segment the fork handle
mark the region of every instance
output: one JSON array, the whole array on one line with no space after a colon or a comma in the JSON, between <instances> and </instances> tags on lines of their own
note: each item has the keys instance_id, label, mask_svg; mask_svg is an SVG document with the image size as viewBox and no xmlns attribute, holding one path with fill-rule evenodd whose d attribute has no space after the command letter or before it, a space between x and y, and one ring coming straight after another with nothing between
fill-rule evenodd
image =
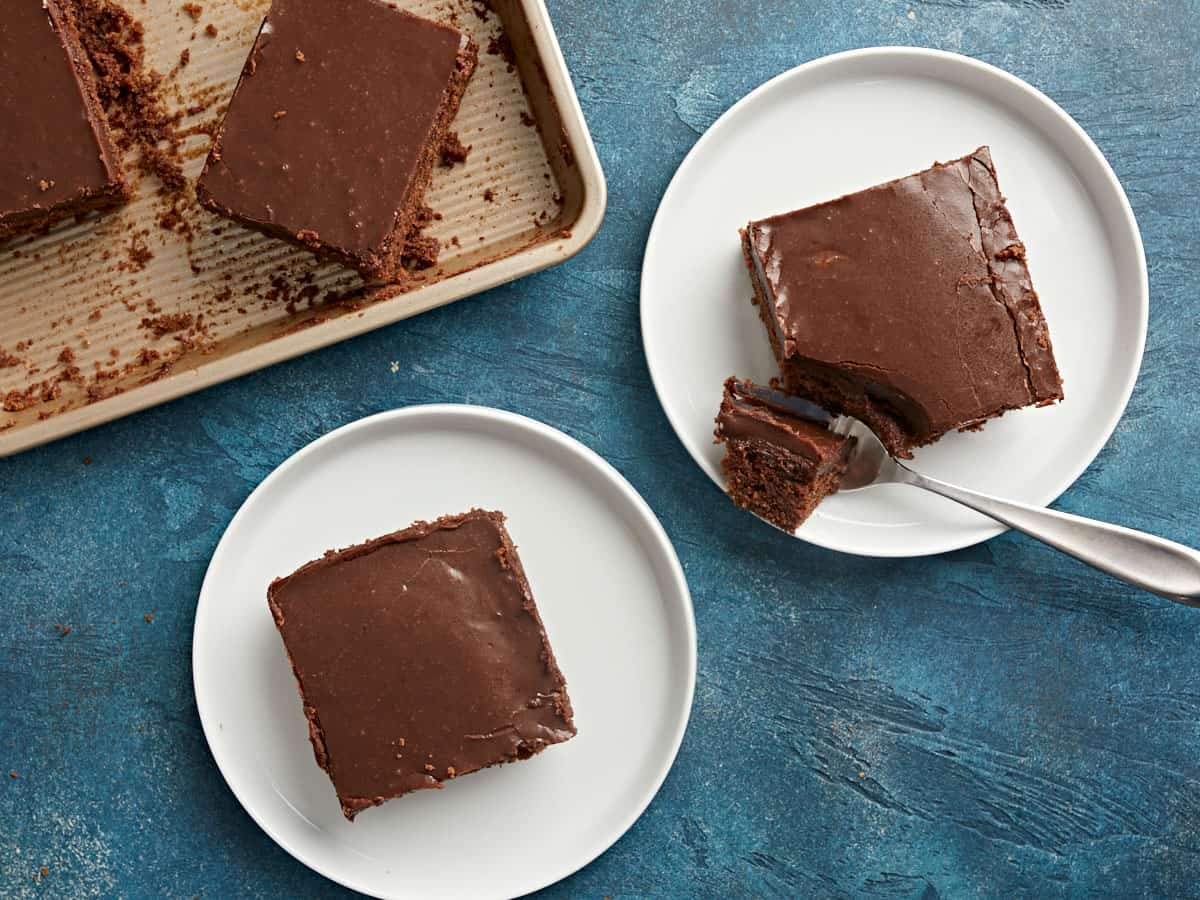
<instances>
[{"instance_id":1,"label":"fork handle","mask_svg":"<svg viewBox=\"0 0 1200 900\"><path fill-rule=\"evenodd\" d=\"M1200 607L1200 552L1181 544L1139 531L1049 509L1036 507L975 492L916 473L901 465L904 481L957 502L1041 541L1118 579L1188 606Z\"/></svg>"}]
</instances>

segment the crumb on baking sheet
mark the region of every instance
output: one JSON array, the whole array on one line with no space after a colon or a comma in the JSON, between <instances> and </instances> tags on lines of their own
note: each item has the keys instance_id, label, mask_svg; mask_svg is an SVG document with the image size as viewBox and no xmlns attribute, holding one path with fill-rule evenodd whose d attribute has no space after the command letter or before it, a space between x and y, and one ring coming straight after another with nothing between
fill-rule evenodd
<instances>
[{"instance_id":1,"label":"crumb on baking sheet","mask_svg":"<svg viewBox=\"0 0 1200 900\"><path fill-rule=\"evenodd\" d=\"M436 238L418 234L410 234L406 241L402 257L403 264L410 270L420 270L429 268L436 264L440 251L440 243Z\"/></svg>"},{"instance_id":2,"label":"crumb on baking sheet","mask_svg":"<svg viewBox=\"0 0 1200 900\"><path fill-rule=\"evenodd\" d=\"M196 320L192 313L182 313L165 314L152 317L144 317L141 321L141 327L151 331L157 338L170 333L182 331L191 327Z\"/></svg>"},{"instance_id":3,"label":"crumb on baking sheet","mask_svg":"<svg viewBox=\"0 0 1200 900\"><path fill-rule=\"evenodd\" d=\"M507 33L503 31L491 37L490 36L486 52L490 55L499 56L506 64L506 70L511 73L515 70L516 58L514 48Z\"/></svg>"},{"instance_id":4,"label":"crumb on baking sheet","mask_svg":"<svg viewBox=\"0 0 1200 900\"><path fill-rule=\"evenodd\" d=\"M193 2L187 2L181 5L181 9L194 21L199 21L203 12L203 8L200 4Z\"/></svg>"},{"instance_id":5,"label":"crumb on baking sheet","mask_svg":"<svg viewBox=\"0 0 1200 900\"><path fill-rule=\"evenodd\" d=\"M118 264L118 270L125 271L142 271L155 255L146 242L147 231L138 231L130 235L128 247L126 249L126 260Z\"/></svg>"},{"instance_id":6,"label":"crumb on baking sheet","mask_svg":"<svg viewBox=\"0 0 1200 900\"><path fill-rule=\"evenodd\" d=\"M156 221L161 229L189 236L193 229L178 207L173 205L158 216Z\"/></svg>"},{"instance_id":7,"label":"crumb on baking sheet","mask_svg":"<svg viewBox=\"0 0 1200 900\"><path fill-rule=\"evenodd\" d=\"M181 113L169 113L161 92L162 76L147 66L144 28L138 20L110 0L75 0L78 29L86 52L96 73L97 91L118 148L127 153L138 149L137 164L141 171L158 177L167 192L182 192L186 186L179 158L179 139L175 132Z\"/></svg>"},{"instance_id":8,"label":"crumb on baking sheet","mask_svg":"<svg viewBox=\"0 0 1200 900\"><path fill-rule=\"evenodd\" d=\"M461 141L457 131L447 131L440 149L440 161L442 166L450 167L456 164L465 162L471 149L470 145L464 145Z\"/></svg>"}]
</instances>

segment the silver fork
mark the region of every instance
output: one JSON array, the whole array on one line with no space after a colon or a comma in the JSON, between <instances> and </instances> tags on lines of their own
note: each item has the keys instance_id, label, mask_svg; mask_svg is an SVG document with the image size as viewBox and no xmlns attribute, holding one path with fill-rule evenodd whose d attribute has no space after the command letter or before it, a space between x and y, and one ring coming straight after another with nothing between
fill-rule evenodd
<instances>
[{"instance_id":1,"label":"silver fork","mask_svg":"<svg viewBox=\"0 0 1200 900\"><path fill-rule=\"evenodd\" d=\"M835 433L856 437L856 444L840 492L853 491L890 483L909 484L948 498L1041 541L1118 579L1188 606L1200 607L1200 552L1177 543L1128 528L982 494L917 473L891 457L874 433L857 419L839 415L830 426Z\"/></svg>"}]
</instances>

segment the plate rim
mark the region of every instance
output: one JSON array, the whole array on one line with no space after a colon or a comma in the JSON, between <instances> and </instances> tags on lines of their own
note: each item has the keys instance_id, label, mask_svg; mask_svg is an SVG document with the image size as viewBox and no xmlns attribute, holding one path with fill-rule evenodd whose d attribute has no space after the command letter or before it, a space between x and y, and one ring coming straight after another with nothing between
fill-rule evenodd
<instances>
[{"instance_id":1,"label":"plate rim","mask_svg":"<svg viewBox=\"0 0 1200 900\"><path fill-rule=\"evenodd\" d=\"M231 779L232 760L217 751L214 701L206 692L198 663L202 624L206 624L214 601L204 602L214 582L213 572L236 526L275 482L330 443L376 426L416 419L466 418L491 423L531 434L558 445L584 464L590 465L633 508L654 539L655 558L660 556L681 610L686 654L683 669L683 707L675 714L664 765L648 783L648 788L610 834L561 865L550 867L548 876L540 877L521 887L522 895L546 888L581 870L605 853L630 830L658 795L676 761L693 709L698 666L697 633L694 604L684 570L667 532L645 499L613 465L580 441L540 421L514 412L475 404L433 403L410 405L369 415L339 426L303 446L277 465L247 496L225 528L210 558L198 596L191 644L193 697L208 751L230 792L256 825L295 860L333 882L354 891L383 900L407 895L400 893L377 893L363 885L355 884L333 868L302 855L298 848L291 845L259 810L248 804Z\"/></svg>"},{"instance_id":2,"label":"plate rim","mask_svg":"<svg viewBox=\"0 0 1200 900\"><path fill-rule=\"evenodd\" d=\"M1105 186L1110 190L1121 214L1118 224L1130 239L1138 262L1136 301L1138 308L1136 342L1131 369L1101 436L1079 459L1071 474L1043 500L1033 502L1037 506L1048 506L1074 485L1104 449L1125 413L1142 368L1149 323L1149 286L1148 265L1140 229L1127 195L1107 158L1084 128L1052 98L1018 76L988 62L963 54L939 49L902 45L889 45L851 49L828 54L787 69L756 86L723 112L702 134L684 156L660 198L645 243L639 287L639 315L645 360L659 403L678 440L693 461L724 493L724 487L683 438L682 418L664 402L664 375L650 347L653 326L647 323L647 262L663 237L661 224L663 207L681 181L681 176L702 157L713 136L731 123L749 104L785 83L810 77L828 68L854 64L863 60L888 59L912 62L936 60L938 65L960 66L976 75L998 79L1043 108L1060 125L1066 128L1097 165ZM917 558L955 551L983 543L1010 530L1007 526L985 523L979 531L917 549L902 547L857 547L833 540L820 540L801 532L791 535L815 546L852 555L873 558ZM945 80L943 70L923 74L934 80Z\"/></svg>"}]
</instances>

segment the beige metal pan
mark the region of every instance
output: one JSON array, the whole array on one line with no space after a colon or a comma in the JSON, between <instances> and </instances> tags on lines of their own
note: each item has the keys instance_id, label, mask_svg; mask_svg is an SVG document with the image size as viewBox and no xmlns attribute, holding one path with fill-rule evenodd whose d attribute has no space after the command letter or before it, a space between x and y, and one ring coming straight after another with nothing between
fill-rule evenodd
<instances>
[{"instance_id":1,"label":"beige metal pan","mask_svg":"<svg viewBox=\"0 0 1200 900\"><path fill-rule=\"evenodd\" d=\"M563 261L582 249L598 230L607 201L604 177L543 0L491 0L490 7L464 0L405 0L398 5L468 31L480 45L480 63L453 126L472 149L464 165L436 170L427 203L442 216L428 231L443 244L439 263L406 287L368 288L341 266L317 263L305 252L221 220L189 201L182 210L185 227L175 229L152 179L139 183L136 199L121 212L0 248L0 400L0 456L12 454L480 292ZM148 61L166 78L167 97L178 110L192 108L182 127L195 132L184 144L185 174L197 178L210 142L206 132L222 115L269 0L205 4L198 21L172 0L129 5L145 26ZM178 67L184 48L191 59Z\"/></svg>"}]
</instances>

